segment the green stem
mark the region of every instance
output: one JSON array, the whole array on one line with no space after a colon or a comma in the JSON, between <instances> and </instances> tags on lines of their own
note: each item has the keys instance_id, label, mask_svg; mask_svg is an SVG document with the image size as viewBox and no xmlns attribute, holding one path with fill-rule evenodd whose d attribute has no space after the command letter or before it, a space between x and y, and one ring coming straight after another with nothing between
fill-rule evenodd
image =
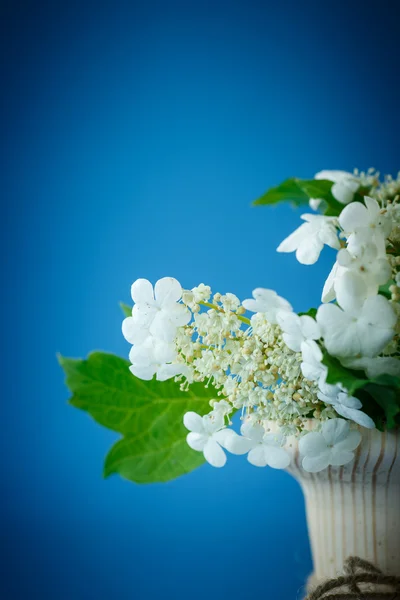
<instances>
[{"instance_id":1,"label":"green stem","mask_svg":"<svg viewBox=\"0 0 400 600\"><path fill-rule=\"evenodd\" d=\"M219 312L224 312L223 308L208 302L199 302L199 304L205 306L205 307L213 309ZM236 317L243 322L248 325L252 324L251 323L249 319L240 315L236 315Z\"/></svg>"}]
</instances>

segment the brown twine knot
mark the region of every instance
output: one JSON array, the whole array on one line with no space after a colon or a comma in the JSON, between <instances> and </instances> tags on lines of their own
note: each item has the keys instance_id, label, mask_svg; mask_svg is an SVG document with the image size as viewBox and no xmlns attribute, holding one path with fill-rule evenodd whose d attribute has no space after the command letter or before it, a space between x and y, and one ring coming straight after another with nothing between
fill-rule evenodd
<instances>
[{"instance_id":1,"label":"brown twine knot","mask_svg":"<svg viewBox=\"0 0 400 600\"><path fill-rule=\"evenodd\" d=\"M328 580L317 587L307 596L305 600L369 600L371 599L400 600L400 576L383 575L382 571L367 561L358 557L350 557L345 561L344 568L345 574L336 578ZM364 589L360 588L363 584L371 584L388 588L386 591L379 592L366 590L364 585Z\"/></svg>"}]
</instances>

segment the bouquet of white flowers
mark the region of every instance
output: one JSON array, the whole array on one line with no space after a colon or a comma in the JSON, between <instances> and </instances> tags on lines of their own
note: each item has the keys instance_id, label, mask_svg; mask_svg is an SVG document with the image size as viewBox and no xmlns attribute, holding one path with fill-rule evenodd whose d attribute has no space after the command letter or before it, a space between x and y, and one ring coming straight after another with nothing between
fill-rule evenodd
<instances>
[{"instance_id":1,"label":"bouquet of white flowers","mask_svg":"<svg viewBox=\"0 0 400 600\"><path fill-rule=\"evenodd\" d=\"M364 172L321 171L313 180L290 179L263 195L255 204L271 204L289 199L297 205L308 203L314 212L300 215L304 222L279 245L278 252L295 252L298 261L308 266L316 262L325 244L337 250L337 258L323 288L320 307L297 315L289 302L270 289L256 288L251 299L240 300L232 293L214 293L204 283L186 291L175 278L164 277L153 286L146 278L134 281L131 291L134 308L124 307L127 316L122 325L123 335L132 346L129 356L130 363L111 355L94 353L85 361L60 358L73 394L72 404L89 412L98 422L123 434L106 458L105 475L117 472L129 479L140 482L168 480L193 469L205 460L215 467L223 467L227 453L246 454L251 465L288 468L291 458L285 447L293 436L298 439L303 468L311 473L350 462L366 428L390 429L400 425L400 177L379 179L379 174L371 170ZM234 412L240 411L240 435L231 426ZM309 432L310 418L315 425Z\"/></svg>"}]
</instances>

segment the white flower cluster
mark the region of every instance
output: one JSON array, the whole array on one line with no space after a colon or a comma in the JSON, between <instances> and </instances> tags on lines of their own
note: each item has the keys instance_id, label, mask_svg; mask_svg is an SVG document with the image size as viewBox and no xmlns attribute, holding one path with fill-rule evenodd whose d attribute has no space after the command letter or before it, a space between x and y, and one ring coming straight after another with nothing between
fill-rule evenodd
<instances>
[{"instance_id":1,"label":"white flower cluster","mask_svg":"<svg viewBox=\"0 0 400 600\"><path fill-rule=\"evenodd\" d=\"M327 384L328 367L323 363L324 352L334 357L347 367L364 370L369 378L384 373L400 376L400 362L398 356L400 281L400 205L397 201L400 182L388 178L378 186L377 176L371 171L366 174L322 171L315 177L334 181L331 191L336 200L345 205L338 218L309 214L301 216L306 221L279 246L279 252L296 251L297 259L304 264L315 264L325 243L338 250L337 259L324 287L321 305L314 317L307 314L297 315L290 304L271 290L260 288L254 290L252 299L241 301L233 294L212 294L210 287L202 284L191 290L183 290L174 278L162 278L153 288L149 281L140 278L132 285L133 315L123 321L123 335L133 346L130 353L131 371L138 378L165 380L174 376L184 392L194 382L203 382L216 390L209 414L202 416L190 411L184 415L184 424L189 431L187 441L190 447L201 452L210 464L218 468L226 463L226 450L234 454L247 454L250 464L285 469L291 461L285 446L291 435L298 438L304 469L314 472L332 465L343 465L351 460L362 436L354 425L369 428L375 427L373 420L363 411L361 401L349 395L344 386ZM232 414L241 410L242 423L239 436L230 426ZM370 196L363 195L363 202L355 201L355 193L368 188ZM319 423L317 430L307 431L310 418ZM386 285L388 298L380 293L380 287ZM253 313L250 320L245 317L246 310ZM319 199L313 199L312 204L315 209Z\"/></svg>"}]
</instances>

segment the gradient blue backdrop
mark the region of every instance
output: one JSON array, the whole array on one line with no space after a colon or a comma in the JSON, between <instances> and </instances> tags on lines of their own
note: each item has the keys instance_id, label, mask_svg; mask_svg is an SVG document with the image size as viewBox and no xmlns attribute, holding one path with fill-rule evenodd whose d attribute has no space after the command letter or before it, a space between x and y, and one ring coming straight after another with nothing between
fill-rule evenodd
<instances>
[{"instance_id":1,"label":"gradient blue backdrop","mask_svg":"<svg viewBox=\"0 0 400 600\"><path fill-rule=\"evenodd\" d=\"M128 347L120 333L119 300L129 301L130 283L138 277L176 276L186 288L205 281L216 291L232 291L245 299L255 286L274 287L300 310L316 304L332 255L327 250L315 268L299 266L292 255L276 255L276 245L298 225L299 214L289 207L251 208L250 202L269 187L292 175L309 177L322 168L376 167L388 173L399 168L398 141L400 137L396 76L397 22L390 3L380 2L380 7L332 2L170 2L2 2L1 173L2 219L2 317L4 347L1 408L1 526L2 548L0 598L6 600L37 598L43 600L178 599L264 598L295 599L311 566L302 495L296 482L285 473L256 469L234 456L222 471L205 466L185 477L165 485L137 486L116 478L102 480L102 459L117 436L67 405L68 393L54 355L82 356L96 348L127 355Z\"/></svg>"}]
</instances>

